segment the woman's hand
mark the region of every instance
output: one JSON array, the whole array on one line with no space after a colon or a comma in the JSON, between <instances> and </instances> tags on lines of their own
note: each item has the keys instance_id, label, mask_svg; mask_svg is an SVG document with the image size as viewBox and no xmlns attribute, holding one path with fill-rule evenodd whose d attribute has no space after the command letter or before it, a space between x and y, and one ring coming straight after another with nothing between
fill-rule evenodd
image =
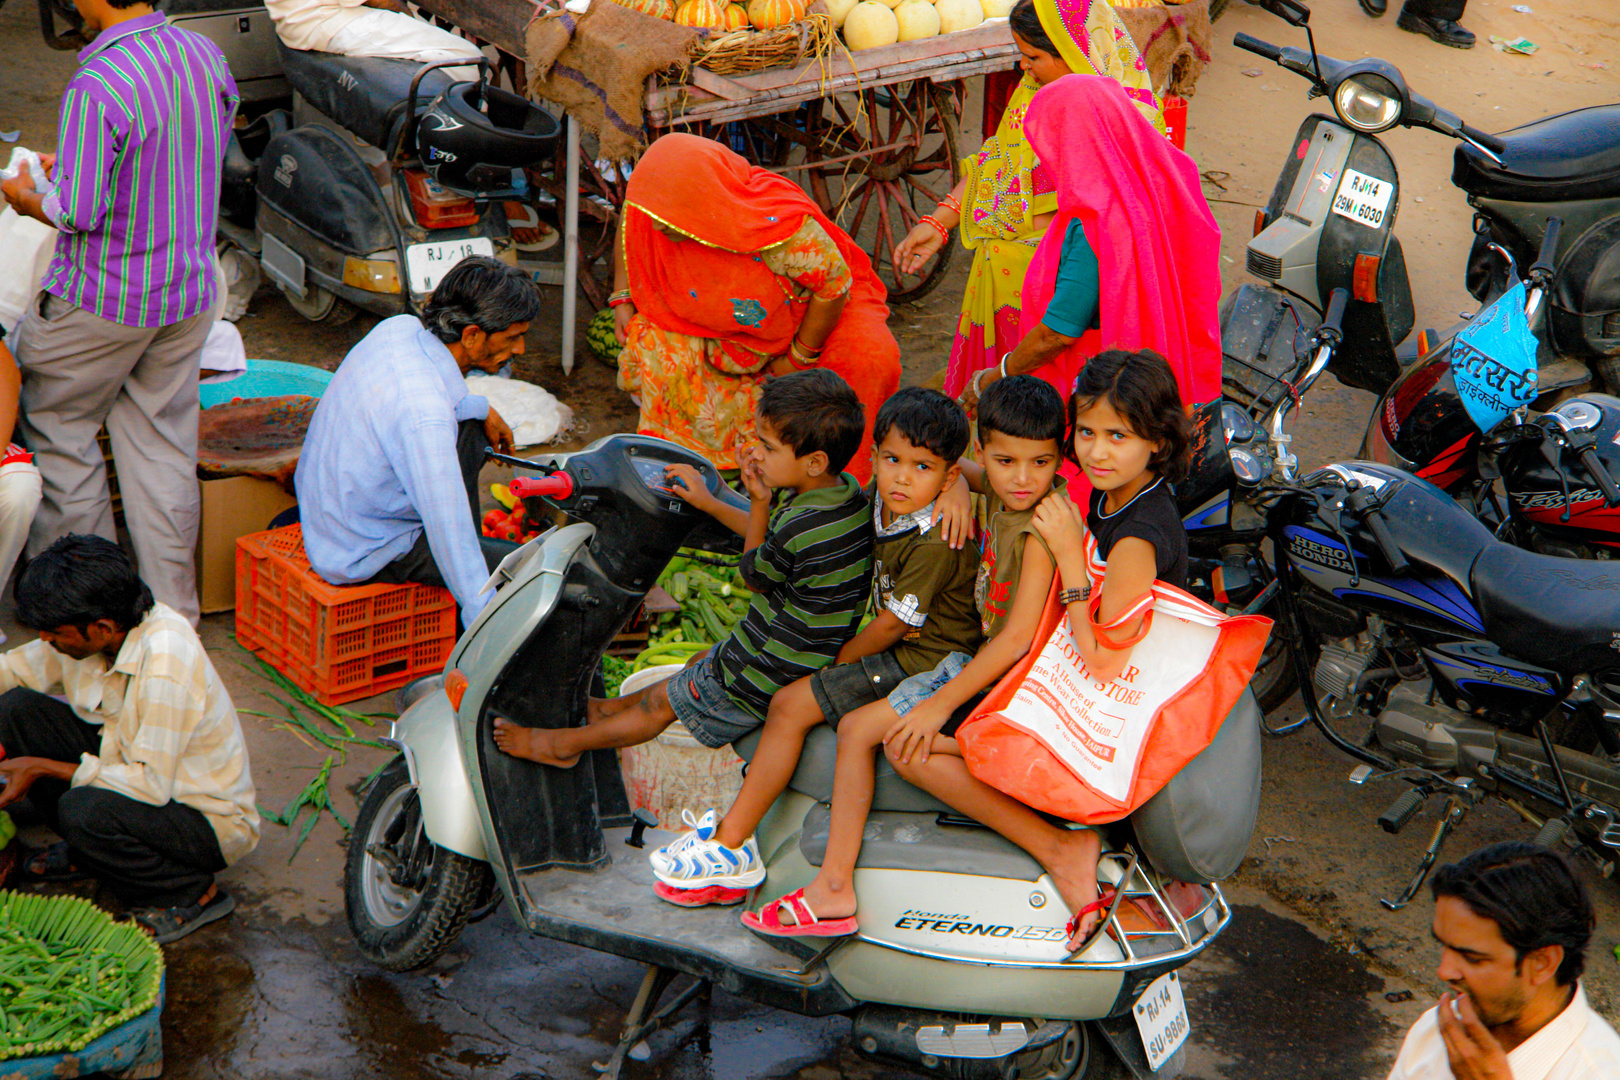
<instances>
[{"instance_id":1,"label":"woman's hand","mask_svg":"<svg viewBox=\"0 0 1620 1080\"><path fill-rule=\"evenodd\" d=\"M903 764L909 763L914 755L920 751L922 761L927 762L934 738L949 719L951 710L935 704L931 701L926 701L914 707L906 716L900 718L884 736L883 744L897 748L891 756Z\"/></svg>"},{"instance_id":2,"label":"woman's hand","mask_svg":"<svg viewBox=\"0 0 1620 1080\"><path fill-rule=\"evenodd\" d=\"M923 265L943 248L945 240L937 229L925 222L919 222L907 235L893 253L895 265L904 273L917 274Z\"/></svg>"},{"instance_id":3,"label":"woman's hand","mask_svg":"<svg viewBox=\"0 0 1620 1080\"><path fill-rule=\"evenodd\" d=\"M954 484L947 485L936 499L933 521L940 529L940 535L952 549L961 549L966 541L972 539L976 531L976 523L972 509L970 488L965 479L959 475Z\"/></svg>"},{"instance_id":4,"label":"woman's hand","mask_svg":"<svg viewBox=\"0 0 1620 1080\"><path fill-rule=\"evenodd\" d=\"M1078 507L1065 494L1060 497L1044 499L1037 507L1032 523L1036 531L1046 543L1059 567L1084 557L1084 544L1085 528L1084 518Z\"/></svg>"},{"instance_id":5,"label":"woman's hand","mask_svg":"<svg viewBox=\"0 0 1620 1080\"><path fill-rule=\"evenodd\" d=\"M789 355L785 353L770 360L763 370L767 379L781 377L791 373L798 369L793 363Z\"/></svg>"},{"instance_id":6,"label":"woman's hand","mask_svg":"<svg viewBox=\"0 0 1620 1080\"><path fill-rule=\"evenodd\" d=\"M980 371L970 378L958 400L970 416L975 413L981 393L1001 378L999 367L991 366Z\"/></svg>"},{"instance_id":7,"label":"woman's hand","mask_svg":"<svg viewBox=\"0 0 1620 1080\"><path fill-rule=\"evenodd\" d=\"M613 314L615 337L621 346L627 342L627 326L636 313L636 308L633 302L618 305L613 308Z\"/></svg>"}]
</instances>

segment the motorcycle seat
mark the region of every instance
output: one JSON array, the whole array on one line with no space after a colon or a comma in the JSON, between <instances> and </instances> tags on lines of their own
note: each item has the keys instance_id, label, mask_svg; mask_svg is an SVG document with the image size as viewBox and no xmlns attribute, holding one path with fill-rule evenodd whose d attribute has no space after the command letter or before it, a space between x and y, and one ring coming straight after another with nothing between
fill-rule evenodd
<instances>
[{"instance_id":1,"label":"motorcycle seat","mask_svg":"<svg viewBox=\"0 0 1620 1080\"><path fill-rule=\"evenodd\" d=\"M837 743L836 731L825 725L819 725L810 731L789 787L820 802L831 802ZM876 782L872 810L929 813L952 812L948 806L902 779L880 751L877 758ZM746 760L751 760L758 746L761 728L733 743L733 749Z\"/></svg>"},{"instance_id":2,"label":"motorcycle seat","mask_svg":"<svg viewBox=\"0 0 1620 1080\"><path fill-rule=\"evenodd\" d=\"M1620 104L1606 104L1549 116L1496 135L1506 144L1500 165L1474 146L1462 142L1455 150L1452 182L1473 196L1524 202L1543 202L1620 197L1620 142L1614 135L1620 128Z\"/></svg>"},{"instance_id":3,"label":"motorcycle seat","mask_svg":"<svg viewBox=\"0 0 1620 1080\"><path fill-rule=\"evenodd\" d=\"M364 142L393 155L401 138L411 82L425 65L413 61L344 55L286 48L278 39L277 45L287 82L315 108ZM416 113L420 115L453 81L443 68L430 71L418 84Z\"/></svg>"},{"instance_id":4,"label":"motorcycle seat","mask_svg":"<svg viewBox=\"0 0 1620 1080\"><path fill-rule=\"evenodd\" d=\"M1611 562L1561 558L1528 552L1505 543L1494 543L1482 550L1471 572L1472 593L1488 637L1510 654L1552 669L1570 674L1603 670L1620 664L1620 567Z\"/></svg>"}]
</instances>

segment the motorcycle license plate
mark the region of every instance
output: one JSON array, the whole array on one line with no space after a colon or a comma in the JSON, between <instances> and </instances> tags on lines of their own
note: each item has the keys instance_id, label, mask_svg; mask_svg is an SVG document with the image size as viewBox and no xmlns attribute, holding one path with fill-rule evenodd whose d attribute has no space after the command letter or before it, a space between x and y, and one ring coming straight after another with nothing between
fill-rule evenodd
<instances>
[{"instance_id":1,"label":"motorcycle license plate","mask_svg":"<svg viewBox=\"0 0 1620 1080\"><path fill-rule=\"evenodd\" d=\"M1343 174L1332 204L1332 212L1374 229L1382 227L1395 185L1392 181L1381 180L1347 168Z\"/></svg>"},{"instance_id":2,"label":"motorcycle license plate","mask_svg":"<svg viewBox=\"0 0 1620 1080\"><path fill-rule=\"evenodd\" d=\"M493 241L485 236L465 239L414 244L406 247L406 262L411 291L415 293L430 293L450 269L465 258L477 255L494 256Z\"/></svg>"},{"instance_id":3,"label":"motorcycle license plate","mask_svg":"<svg viewBox=\"0 0 1620 1080\"><path fill-rule=\"evenodd\" d=\"M1134 1004L1133 1013L1143 1044L1150 1069L1157 1071L1184 1043L1191 1031L1181 985L1176 972L1170 972L1152 982Z\"/></svg>"}]
</instances>

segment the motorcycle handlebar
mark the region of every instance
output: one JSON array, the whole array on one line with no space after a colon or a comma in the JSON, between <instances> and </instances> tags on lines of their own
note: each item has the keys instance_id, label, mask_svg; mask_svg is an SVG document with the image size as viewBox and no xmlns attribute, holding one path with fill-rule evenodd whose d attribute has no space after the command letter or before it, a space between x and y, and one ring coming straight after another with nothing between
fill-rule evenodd
<instances>
[{"instance_id":1,"label":"motorcycle handlebar","mask_svg":"<svg viewBox=\"0 0 1620 1080\"><path fill-rule=\"evenodd\" d=\"M1620 505L1620 490L1597 454L1594 446L1588 445L1581 448L1578 454L1579 459L1602 492L1607 505L1612 508Z\"/></svg>"},{"instance_id":2,"label":"motorcycle handlebar","mask_svg":"<svg viewBox=\"0 0 1620 1080\"><path fill-rule=\"evenodd\" d=\"M1540 276L1550 278L1554 273L1556 268L1553 262L1561 235L1562 219L1557 217L1549 217L1546 222L1543 240L1538 251L1537 259L1528 272L1533 281Z\"/></svg>"},{"instance_id":3,"label":"motorcycle handlebar","mask_svg":"<svg viewBox=\"0 0 1620 1080\"><path fill-rule=\"evenodd\" d=\"M1340 287L1332 290L1326 312L1319 329L1332 334L1336 340L1342 336L1342 323L1350 295L1348 290Z\"/></svg>"},{"instance_id":4,"label":"motorcycle handlebar","mask_svg":"<svg viewBox=\"0 0 1620 1080\"><path fill-rule=\"evenodd\" d=\"M1279 61L1282 55L1282 48L1245 33L1239 32L1233 39L1233 46L1255 53L1275 62Z\"/></svg>"},{"instance_id":5,"label":"motorcycle handlebar","mask_svg":"<svg viewBox=\"0 0 1620 1080\"><path fill-rule=\"evenodd\" d=\"M1398 575L1407 574L1410 564L1394 540L1379 508L1374 506L1364 511L1363 520L1393 572Z\"/></svg>"}]
</instances>

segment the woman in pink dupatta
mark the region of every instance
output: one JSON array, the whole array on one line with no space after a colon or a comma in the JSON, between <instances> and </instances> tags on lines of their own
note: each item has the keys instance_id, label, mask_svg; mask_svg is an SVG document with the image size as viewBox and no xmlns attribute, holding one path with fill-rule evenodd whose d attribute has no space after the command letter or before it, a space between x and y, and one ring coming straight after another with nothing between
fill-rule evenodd
<instances>
[{"instance_id":1,"label":"woman in pink dupatta","mask_svg":"<svg viewBox=\"0 0 1620 1080\"><path fill-rule=\"evenodd\" d=\"M962 401L972 409L985 388L1006 375L1031 374L1050 382L1066 400L1085 361L1105 349L1152 349L1167 357L1189 406L1217 398L1221 386L1219 231L1204 197L1197 164L1153 128L1115 80L1097 76L1068 75L1042 88L1033 99L1024 125L1031 145L1052 176L1058 197L1058 214L1048 227L1022 286L1022 340L997 367L980 372L964 393Z\"/></svg>"}]
</instances>

